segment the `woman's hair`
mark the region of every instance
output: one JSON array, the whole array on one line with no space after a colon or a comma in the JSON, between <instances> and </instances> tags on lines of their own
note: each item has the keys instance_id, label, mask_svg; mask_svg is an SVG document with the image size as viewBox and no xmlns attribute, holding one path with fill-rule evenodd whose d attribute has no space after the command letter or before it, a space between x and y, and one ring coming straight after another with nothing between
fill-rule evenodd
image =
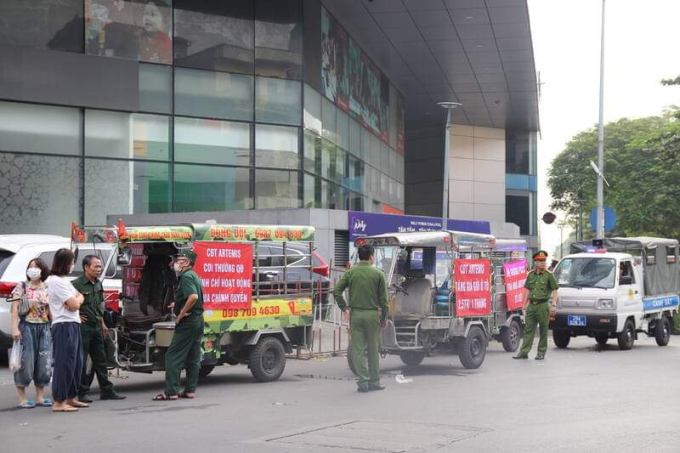
<instances>
[{"instance_id":1,"label":"woman's hair","mask_svg":"<svg viewBox=\"0 0 680 453\"><path fill-rule=\"evenodd\" d=\"M50 273L50 271L45 261L40 258L35 258L28 263L27 270L33 265L37 266L41 271L41 275L40 279L43 283L46 280ZM27 279L27 280L31 280L28 277L27 275Z\"/></svg>"},{"instance_id":2,"label":"woman's hair","mask_svg":"<svg viewBox=\"0 0 680 453\"><path fill-rule=\"evenodd\" d=\"M58 276L64 276L70 274L70 266L74 263L75 259L74 253L70 249L62 248L55 253L54 258L52 264L51 274Z\"/></svg>"}]
</instances>

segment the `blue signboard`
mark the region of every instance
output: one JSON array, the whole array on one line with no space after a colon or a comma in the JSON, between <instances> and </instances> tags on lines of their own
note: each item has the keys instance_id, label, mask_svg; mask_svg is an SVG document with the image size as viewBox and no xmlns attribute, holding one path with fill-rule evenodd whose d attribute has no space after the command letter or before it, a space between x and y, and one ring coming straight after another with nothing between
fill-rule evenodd
<instances>
[{"instance_id":1,"label":"blue signboard","mask_svg":"<svg viewBox=\"0 0 680 453\"><path fill-rule=\"evenodd\" d=\"M433 231L441 230L441 219L432 217L385 214L358 212L351 211L348 213L349 221L349 231L350 241L354 242L357 238L362 237L394 232L410 232ZM485 221L475 221L455 220L449 219L447 227L449 230L485 234L490 234L490 223Z\"/></svg>"},{"instance_id":2,"label":"blue signboard","mask_svg":"<svg viewBox=\"0 0 680 453\"><path fill-rule=\"evenodd\" d=\"M670 296L665 296L650 298L643 298L643 310L647 311L678 307L680 302L680 297L677 295L668 295Z\"/></svg>"},{"instance_id":3,"label":"blue signboard","mask_svg":"<svg viewBox=\"0 0 680 453\"><path fill-rule=\"evenodd\" d=\"M604 206L604 229L607 233L613 230L616 224L617 218L615 213L613 209L608 206ZM590 223L593 231L597 230L596 229L597 219L597 208L592 208L590 215Z\"/></svg>"}]
</instances>

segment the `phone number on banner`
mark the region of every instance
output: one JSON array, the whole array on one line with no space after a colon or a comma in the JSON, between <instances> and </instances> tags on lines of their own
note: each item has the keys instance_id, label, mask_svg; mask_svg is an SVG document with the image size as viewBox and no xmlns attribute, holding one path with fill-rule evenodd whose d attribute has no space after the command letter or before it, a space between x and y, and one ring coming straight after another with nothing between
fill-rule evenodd
<instances>
[{"instance_id":1,"label":"phone number on banner","mask_svg":"<svg viewBox=\"0 0 680 453\"><path fill-rule=\"evenodd\" d=\"M220 310L210 310L206 311L206 320L225 320L248 319L289 316L300 316L312 314L312 303L311 299L306 299L284 300L276 299L278 300L263 301L259 303L253 303L252 308L227 308Z\"/></svg>"}]
</instances>

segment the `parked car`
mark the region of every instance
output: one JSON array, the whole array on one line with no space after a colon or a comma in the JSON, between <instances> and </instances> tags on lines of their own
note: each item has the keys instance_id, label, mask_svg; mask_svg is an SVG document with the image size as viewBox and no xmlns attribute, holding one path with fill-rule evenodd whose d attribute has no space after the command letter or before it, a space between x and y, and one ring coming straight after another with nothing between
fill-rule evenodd
<instances>
[{"instance_id":1,"label":"parked car","mask_svg":"<svg viewBox=\"0 0 680 453\"><path fill-rule=\"evenodd\" d=\"M44 260L49 267L57 250L71 247L71 242L69 238L53 235L43 235L9 234L0 236L0 347L3 352L12 345L11 328L11 304L7 303L7 299L18 283L26 279L25 272L29 262L33 259L40 258ZM107 307L114 310L118 310L118 297L121 287L121 279L120 272L113 257L113 253L115 245L106 243L85 243L78 245L78 257L74 271L69 278L77 278L83 274L81 259L86 255L93 254L100 256L104 264L104 287Z\"/></svg>"}]
</instances>

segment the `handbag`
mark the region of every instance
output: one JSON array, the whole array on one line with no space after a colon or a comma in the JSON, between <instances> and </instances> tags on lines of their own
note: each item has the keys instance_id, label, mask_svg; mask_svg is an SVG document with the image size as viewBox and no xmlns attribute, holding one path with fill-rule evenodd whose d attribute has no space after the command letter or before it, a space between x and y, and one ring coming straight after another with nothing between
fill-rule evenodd
<instances>
[{"instance_id":1,"label":"handbag","mask_svg":"<svg viewBox=\"0 0 680 453\"><path fill-rule=\"evenodd\" d=\"M18 314L20 318L26 316L29 311L30 307L29 301L27 296L27 292L26 283L22 282L23 293L19 301L18 310Z\"/></svg>"}]
</instances>

